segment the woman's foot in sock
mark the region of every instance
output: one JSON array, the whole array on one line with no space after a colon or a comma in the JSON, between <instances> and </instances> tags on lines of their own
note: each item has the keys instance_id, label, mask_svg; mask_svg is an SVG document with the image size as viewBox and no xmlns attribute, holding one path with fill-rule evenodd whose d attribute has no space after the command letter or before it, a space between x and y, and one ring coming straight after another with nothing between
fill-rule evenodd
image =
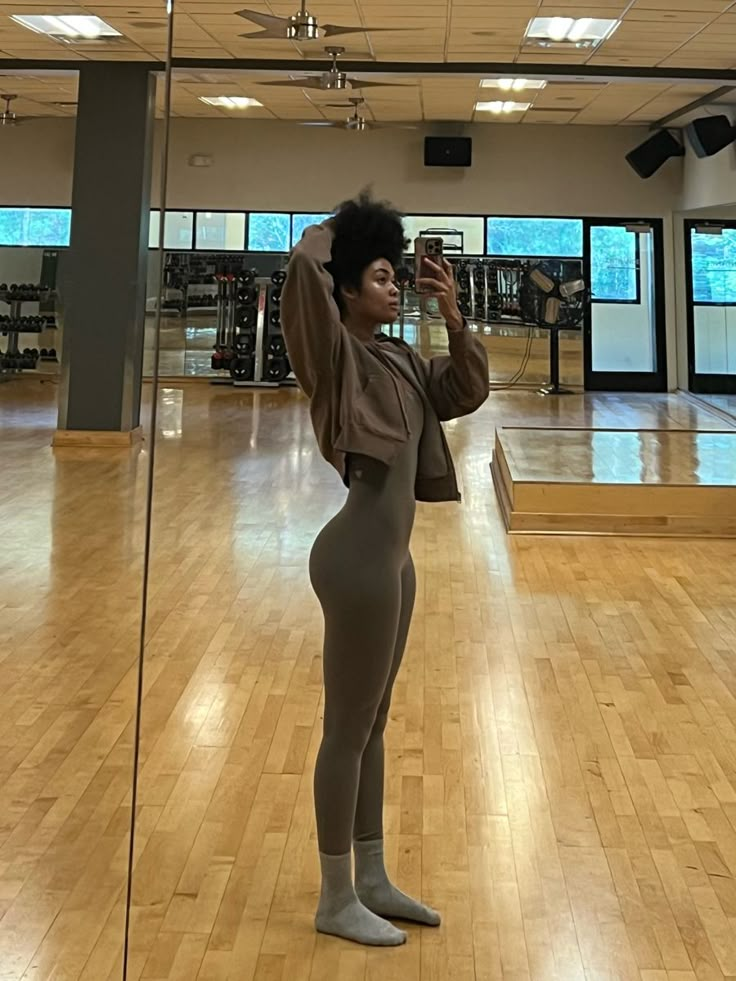
<instances>
[{"instance_id":1,"label":"woman's foot in sock","mask_svg":"<svg viewBox=\"0 0 736 981\"><path fill-rule=\"evenodd\" d=\"M362 903L375 914L392 919L400 919L434 927L440 926L441 921L440 914L416 900L406 895L392 884L387 873L384 860L384 844L381 838L354 842L355 863L355 890Z\"/></svg>"},{"instance_id":2,"label":"woman's foot in sock","mask_svg":"<svg viewBox=\"0 0 736 981\"><path fill-rule=\"evenodd\" d=\"M371 885L358 885L357 890L358 897L367 909L379 916L391 919L399 919L417 923L428 926L437 927L441 924L441 917L438 912L403 893L387 879L384 883Z\"/></svg>"},{"instance_id":3,"label":"woman's foot in sock","mask_svg":"<svg viewBox=\"0 0 736 981\"><path fill-rule=\"evenodd\" d=\"M315 925L318 932L340 937L361 944L375 946L398 946L406 944L407 934L371 911L357 898L338 908L328 902L321 902L315 920Z\"/></svg>"}]
</instances>

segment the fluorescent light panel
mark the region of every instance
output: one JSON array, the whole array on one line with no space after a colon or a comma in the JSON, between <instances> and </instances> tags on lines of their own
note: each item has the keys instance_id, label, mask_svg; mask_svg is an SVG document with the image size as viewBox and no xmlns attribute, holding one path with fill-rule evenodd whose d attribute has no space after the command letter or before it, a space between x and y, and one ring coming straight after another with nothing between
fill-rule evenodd
<instances>
[{"instance_id":1,"label":"fluorescent light panel","mask_svg":"<svg viewBox=\"0 0 736 981\"><path fill-rule=\"evenodd\" d=\"M578 18L566 17L537 17L530 20L525 36L525 43L544 46L556 44L574 45L581 47L595 47L607 40L619 26L621 20L587 17Z\"/></svg>"},{"instance_id":2,"label":"fluorescent light panel","mask_svg":"<svg viewBox=\"0 0 736 981\"><path fill-rule=\"evenodd\" d=\"M89 15L27 15L12 15L11 19L17 23L35 32L51 36L78 39L95 39L109 37L121 37L120 33L98 17Z\"/></svg>"},{"instance_id":3,"label":"fluorescent light panel","mask_svg":"<svg viewBox=\"0 0 736 981\"><path fill-rule=\"evenodd\" d=\"M243 109L253 107L261 107L262 103L255 99L247 97L236 96L228 97L223 95L218 97L200 97L200 101L211 106L230 109Z\"/></svg>"},{"instance_id":4,"label":"fluorescent light panel","mask_svg":"<svg viewBox=\"0 0 736 981\"><path fill-rule=\"evenodd\" d=\"M481 88L497 88L503 91L510 92L510 91L517 92L528 90L540 90L545 88L547 84L547 80L532 80L521 78L501 78L497 79L481 79Z\"/></svg>"},{"instance_id":5,"label":"fluorescent light panel","mask_svg":"<svg viewBox=\"0 0 736 981\"><path fill-rule=\"evenodd\" d=\"M485 112L490 112L497 115L508 114L515 112L525 112L531 107L531 103L526 102L504 101L497 101L477 102L474 107L476 111Z\"/></svg>"}]
</instances>

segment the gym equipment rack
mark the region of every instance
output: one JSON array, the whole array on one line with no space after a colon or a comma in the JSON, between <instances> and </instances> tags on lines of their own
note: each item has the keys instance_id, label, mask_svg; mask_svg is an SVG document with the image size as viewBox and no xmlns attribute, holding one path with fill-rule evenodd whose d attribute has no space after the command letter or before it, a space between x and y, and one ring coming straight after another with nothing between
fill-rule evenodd
<instances>
[{"instance_id":1,"label":"gym equipment rack","mask_svg":"<svg viewBox=\"0 0 736 981\"><path fill-rule=\"evenodd\" d=\"M49 304L55 297L55 291L45 286L25 284L8 286L3 283L0 287L0 302L9 306L9 315L0 316L0 334L8 338L6 350L0 353L0 379L5 380L26 370L34 370L40 357L37 348L20 351L18 340L20 334L35 333L40 334L46 330L56 329L56 320L54 314L47 314L32 316L22 316L22 306L27 303Z\"/></svg>"}]
</instances>

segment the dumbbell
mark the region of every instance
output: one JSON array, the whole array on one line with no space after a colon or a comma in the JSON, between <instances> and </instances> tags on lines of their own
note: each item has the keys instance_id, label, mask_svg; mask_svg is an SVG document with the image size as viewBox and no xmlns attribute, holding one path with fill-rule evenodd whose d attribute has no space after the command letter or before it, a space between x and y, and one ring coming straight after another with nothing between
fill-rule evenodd
<instances>
[{"instance_id":1,"label":"dumbbell","mask_svg":"<svg viewBox=\"0 0 736 981\"><path fill-rule=\"evenodd\" d=\"M286 280L287 275L285 271L281 270L274 272L271 277L271 281L274 286L282 286Z\"/></svg>"},{"instance_id":2,"label":"dumbbell","mask_svg":"<svg viewBox=\"0 0 736 981\"><path fill-rule=\"evenodd\" d=\"M269 360L266 370L267 379L272 382L281 382L287 377L290 371L290 366L287 357L275 357Z\"/></svg>"},{"instance_id":3,"label":"dumbbell","mask_svg":"<svg viewBox=\"0 0 736 981\"><path fill-rule=\"evenodd\" d=\"M283 357L286 353L286 347L283 336L279 335L274 335L269 338L267 346L267 351L270 357Z\"/></svg>"},{"instance_id":4,"label":"dumbbell","mask_svg":"<svg viewBox=\"0 0 736 981\"><path fill-rule=\"evenodd\" d=\"M238 291L237 301L245 305L250 305L254 303L256 299L256 290L251 286L246 286Z\"/></svg>"},{"instance_id":5,"label":"dumbbell","mask_svg":"<svg viewBox=\"0 0 736 981\"><path fill-rule=\"evenodd\" d=\"M245 330L255 326L257 313L254 307L245 307L238 312L238 328L241 330Z\"/></svg>"},{"instance_id":6,"label":"dumbbell","mask_svg":"<svg viewBox=\"0 0 736 981\"><path fill-rule=\"evenodd\" d=\"M237 335L236 334L234 346L236 354L243 357L252 355L253 351L253 338L251 333L242 333Z\"/></svg>"},{"instance_id":7,"label":"dumbbell","mask_svg":"<svg viewBox=\"0 0 736 981\"><path fill-rule=\"evenodd\" d=\"M244 357L238 357L233 360L230 366L230 373L232 378L236 381L248 381L253 379L254 359L252 356L246 356Z\"/></svg>"},{"instance_id":8,"label":"dumbbell","mask_svg":"<svg viewBox=\"0 0 736 981\"><path fill-rule=\"evenodd\" d=\"M281 287L272 290L270 299L272 304L276 306L280 305L282 292Z\"/></svg>"},{"instance_id":9,"label":"dumbbell","mask_svg":"<svg viewBox=\"0 0 736 981\"><path fill-rule=\"evenodd\" d=\"M273 326L279 326L281 322L281 315L279 309L274 309L276 310L272 310L269 316L269 323Z\"/></svg>"},{"instance_id":10,"label":"dumbbell","mask_svg":"<svg viewBox=\"0 0 736 981\"><path fill-rule=\"evenodd\" d=\"M242 270L239 275L239 281L246 286L251 286L255 281L256 275L256 271L252 269L247 270Z\"/></svg>"}]
</instances>

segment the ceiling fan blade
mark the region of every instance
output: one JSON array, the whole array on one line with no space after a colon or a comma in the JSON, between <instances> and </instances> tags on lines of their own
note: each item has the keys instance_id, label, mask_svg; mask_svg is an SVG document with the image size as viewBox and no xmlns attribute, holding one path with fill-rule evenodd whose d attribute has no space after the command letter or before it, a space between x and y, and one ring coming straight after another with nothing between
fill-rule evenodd
<instances>
[{"instance_id":1,"label":"ceiling fan blade","mask_svg":"<svg viewBox=\"0 0 736 981\"><path fill-rule=\"evenodd\" d=\"M236 15L250 21L256 25L264 28L268 30L279 28L285 33L289 19L247 9L243 9L236 12Z\"/></svg>"},{"instance_id":2,"label":"ceiling fan blade","mask_svg":"<svg viewBox=\"0 0 736 981\"><path fill-rule=\"evenodd\" d=\"M412 87L410 86L403 86L402 83L386 82L363 80L352 77L348 79L353 89L360 89L368 87Z\"/></svg>"},{"instance_id":3,"label":"ceiling fan blade","mask_svg":"<svg viewBox=\"0 0 736 981\"><path fill-rule=\"evenodd\" d=\"M330 25L322 25L321 29L324 33L326 38L347 34L364 33L370 33L390 31L400 31L413 30L413 28L399 28L377 27L362 27L354 26L350 27L328 24Z\"/></svg>"},{"instance_id":4,"label":"ceiling fan blade","mask_svg":"<svg viewBox=\"0 0 736 981\"><path fill-rule=\"evenodd\" d=\"M297 125L303 126L327 128L341 128L344 124L338 122L322 121L302 121Z\"/></svg>"},{"instance_id":5,"label":"ceiling fan blade","mask_svg":"<svg viewBox=\"0 0 736 981\"><path fill-rule=\"evenodd\" d=\"M265 29L262 31L240 34L239 37L249 39L287 39L287 35L284 29L278 28L271 29Z\"/></svg>"},{"instance_id":6,"label":"ceiling fan blade","mask_svg":"<svg viewBox=\"0 0 736 981\"><path fill-rule=\"evenodd\" d=\"M259 83L264 86L281 87L312 88L320 90L324 90L322 83L320 78L305 77L300 79L296 79L272 81Z\"/></svg>"}]
</instances>

